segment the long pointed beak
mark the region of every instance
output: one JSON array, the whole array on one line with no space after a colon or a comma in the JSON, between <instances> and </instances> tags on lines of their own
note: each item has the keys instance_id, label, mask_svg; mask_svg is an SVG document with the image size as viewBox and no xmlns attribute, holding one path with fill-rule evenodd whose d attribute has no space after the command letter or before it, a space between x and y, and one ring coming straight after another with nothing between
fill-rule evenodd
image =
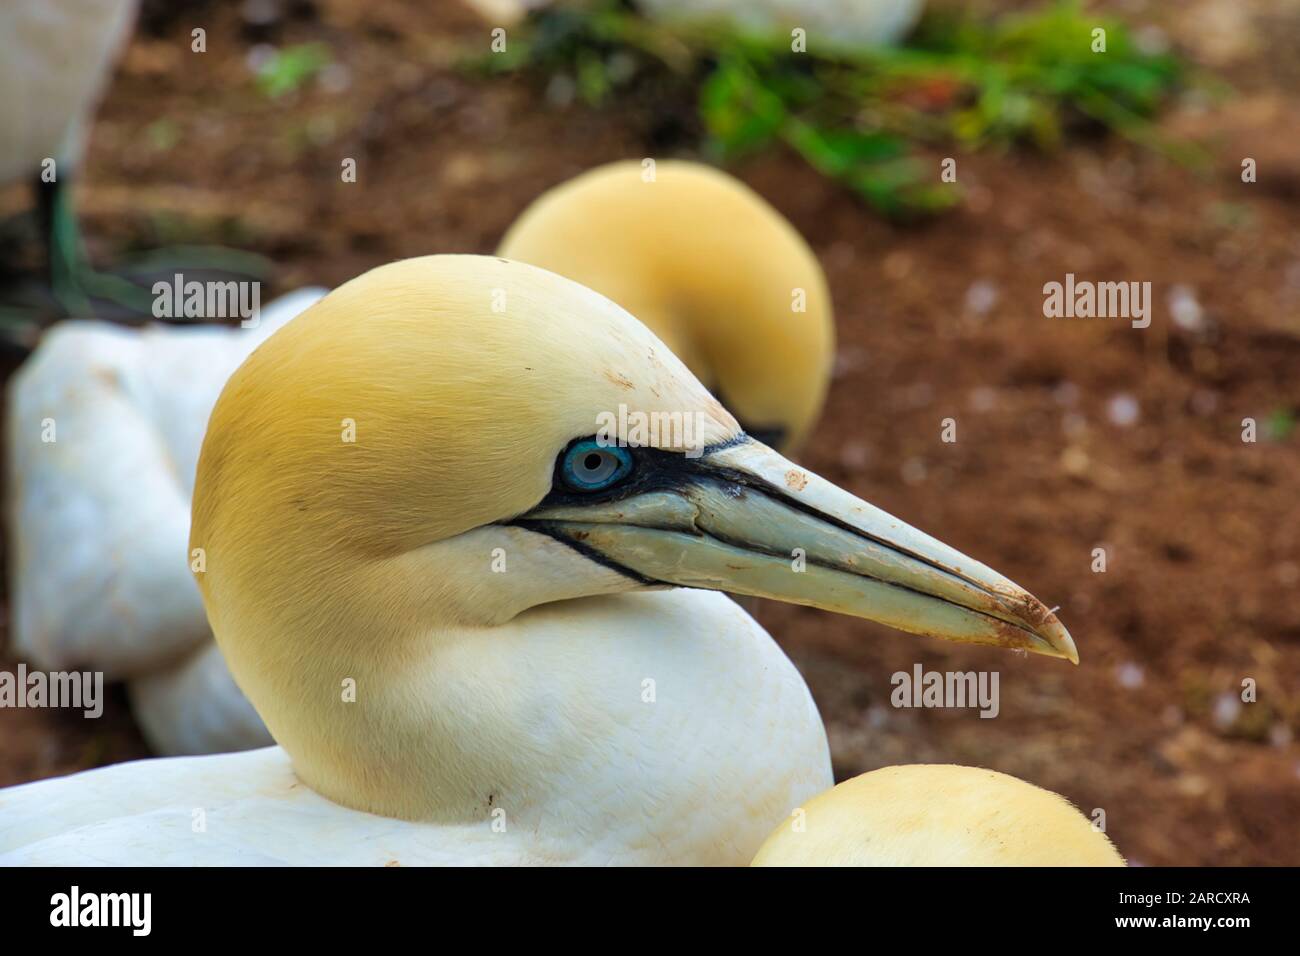
<instances>
[{"instance_id":1,"label":"long pointed beak","mask_svg":"<svg viewBox=\"0 0 1300 956\"><path fill-rule=\"evenodd\" d=\"M618 496L598 501L570 497L545 502L515 522L558 539L647 583L711 589L769 598L871 619L903 631L956 641L1021 649L1078 662L1077 650L1067 630L1041 601L1002 575L791 462L760 443L742 438L692 459L660 453L662 466Z\"/></svg>"}]
</instances>

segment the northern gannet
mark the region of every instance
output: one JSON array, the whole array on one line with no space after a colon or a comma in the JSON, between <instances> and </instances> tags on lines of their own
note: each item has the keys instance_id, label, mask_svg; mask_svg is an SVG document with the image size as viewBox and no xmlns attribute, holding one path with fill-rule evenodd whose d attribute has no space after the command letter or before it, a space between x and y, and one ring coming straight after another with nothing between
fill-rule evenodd
<instances>
[{"instance_id":1,"label":"northern gannet","mask_svg":"<svg viewBox=\"0 0 1300 956\"><path fill-rule=\"evenodd\" d=\"M6 92L0 103L0 185L37 176L45 159L72 166L81 158L89 117L105 85L118 52L128 36L137 4L136 0L83 0L74 4L61 0L11 0L0 7L0 85Z\"/></svg>"},{"instance_id":2,"label":"northern gannet","mask_svg":"<svg viewBox=\"0 0 1300 956\"><path fill-rule=\"evenodd\" d=\"M10 551L11 639L20 656L48 670L100 670L110 679L127 679L134 713L152 747L165 753L201 753L266 745L272 741L256 714L235 687L214 644L190 570L186 547L194 476L206 420L226 380L248 354L270 334L325 293L305 288L263 308L254 329L205 326L132 329L97 321L69 321L54 326L10 382L7 409Z\"/></svg>"},{"instance_id":3,"label":"northern gannet","mask_svg":"<svg viewBox=\"0 0 1300 956\"><path fill-rule=\"evenodd\" d=\"M805 30L811 44L840 48L889 44L902 39L915 25L924 7L924 0L637 0L637 5L655 19L691 23L724 21L745 32L788 37L795 27Z\"/></svg>"},{"instance_id":4,"label":"northern gannet","mask_svg":"<svg viewBox=\"0 0 1300 956\"><path fill-rule=\"evenodd\" d=\"M795 28L805 28L813 45L868 46L893 43L905 36L915 25L924 7L924 0L635 0L635 7L646 16L663 21L692 24L722 21L741 31L763 35L784 34ZM552 0L463 0L488 22L510 25L519 21L530 12L552 6L574 5Z\"/></svg>"},{"instance_id":5,"label":"northern gannet","mask_svg":"<svg viewBox=\"0 0 1300 956\"><path fill-rule=\"evenodd\" d=\"M986 769L949 765L908 765L885 768L857 776L812 799L775 830L752 861L754 866L1124 866L1124 861L1107 836L1063 797L1002 773Z\"/></svg>"},{"instance_id":6,"label":"northern gannet","mask_svg":"<svg viewBox=\"0 0 1300 956\"><path fill-rule=\"evenodd\" d=\"M834 354L834 326L828 285L817 258L794 227L754 191L727 173L697 163L660 160L649 165L636 161L618 162L593 169L548 191L525 210L502 239L497 255L536 265L574 280L614 300L650 327L739 420L748 433L785 452L798 447L820 414L828 386Z\"/></svg>"},{"instance_id":7,"label":"northern gannet","mask_svg":"<svg viewBox=\"0 0 1300 956\"><path fill-rule=\"evenodd\" d=\"M64 323L49 334L11 383L8 413L12 568L13 640L21 655L47 670L91 667L128 682L134 713L152 747L161 754L198 754L265 746L271 738L229 677L213 644L187 565L186 539L194 468L209 413L224 380L266 335L322 293L308 290L264 309L259 330L160 328L138 331L94 323ZM825 279L816 259L791 225L747 187L728 175L695 163L659 162L654 182L643 181L641 164L618 163L589 172L547 193L524 213L502 242L503 253L568 276L614 299L644 320L757 436L785 451L804 437L822 406L832 361L833 325ZM50 443L48 421L55 424L57 443Z\"/></svg>"},{"instance_id":8,"label":"northern gannet","mask_svg":"<svg viewBox=\"0 0 1300 956\"><path fill-rule=\"evenodd\" d=\"M83 255L70 195L70 182L82 156L90 117L106 84L111 69L134 21L138 0L9 0L0 6L0 87L6 94L0 98L0 186L29 177L38 190L43 227L48 241L51 275L56 291L75 301L88 294L83 282L92 275Z\"/></svg>"},{"instance_id":9,"label":"northern gannet","mask_svg":"<svg viewBox=\"0 0 1300 956\"><path fill-rule=\"evenodd\" d=\"M734 419L647 328L600 294L539 268L494 257L442 255L388 264L342 285L267 339L231 377L214 409L197 470L190 544L206 557L198 581L217 644L280 746L237 754L133 762L0 791L0 863L747 863L778 822L832 783L825 731L803 679L769 636L735 603L708 588L774 598L867 617L903 630L1078 660L1069 634L1043 604L1009 580L745 437ZM691 444L662 428L651 447L623 447L598 431L620 405L650 421L697 420Z\"/></svg>"}]
</instances>

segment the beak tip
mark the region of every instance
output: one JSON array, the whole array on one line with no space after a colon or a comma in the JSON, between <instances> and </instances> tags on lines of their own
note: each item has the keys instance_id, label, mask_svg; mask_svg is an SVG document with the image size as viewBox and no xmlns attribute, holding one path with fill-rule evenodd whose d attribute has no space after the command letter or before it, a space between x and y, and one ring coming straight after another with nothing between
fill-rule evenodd
<instances>
[{"instance_id":1,"label":"beak tip","mask_svg":"<svg viewBox=\"0 0 1300 956\"><path fill-rule=\"evenodd\" d=\"M1078 650L1068 630L1053 616L1041 629L1041 635L1046 643L1052 648L1051 652L1077 666L1079 662Z\"/></svg>"}]
</instances>

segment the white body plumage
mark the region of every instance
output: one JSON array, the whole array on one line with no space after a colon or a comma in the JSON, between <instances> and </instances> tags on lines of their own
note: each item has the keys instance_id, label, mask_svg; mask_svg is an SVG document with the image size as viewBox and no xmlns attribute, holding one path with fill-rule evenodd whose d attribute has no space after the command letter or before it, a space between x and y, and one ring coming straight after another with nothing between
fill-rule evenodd
<instances>
[{"instance_id":1,"label":"white body plumage","mask_svg":"<svg viewBox=\"0 0 1300 956\"><path fill-rule=\"evenodd\" d=\"M488 700L475 670L442 675L449 697L460 690L479 699L482 713L508 725L521 762L542 756L523 790L484 791L476 816L439 823L414 823L352 810L322 797L296 779L287 754L277 746L239 754L139 761L0 791L0 865L96 863L112 865L269 864L747 864L770 831L798 805L832 785L828 747L820 717L800 674L770 637L732 600L713 592L682 590L613 596L541 606L470 641L490 641L500 683ZM466 721L466 735L482 722Z\"/></svg>"}]
</instances>

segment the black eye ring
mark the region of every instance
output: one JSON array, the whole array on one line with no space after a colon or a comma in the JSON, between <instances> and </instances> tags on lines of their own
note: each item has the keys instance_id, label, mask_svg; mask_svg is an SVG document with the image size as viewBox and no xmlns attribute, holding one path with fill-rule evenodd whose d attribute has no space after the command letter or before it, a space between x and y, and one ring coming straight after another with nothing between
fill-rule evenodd
<instances>
[{"instance_id":1,"label":"black eye ring","mask_svg":"<svg viewBox=\"0 0 1300 956\"><path fill-rule=\"evenodd\" d=\"M625 479L631 473L633 465L632 455L627 449L613 445L599 443L595 438L588 438L574 443L565 453L561 463L560 474L563 481L571 490L583 492L601 491Z\"/></svg>"}]
</instances>

